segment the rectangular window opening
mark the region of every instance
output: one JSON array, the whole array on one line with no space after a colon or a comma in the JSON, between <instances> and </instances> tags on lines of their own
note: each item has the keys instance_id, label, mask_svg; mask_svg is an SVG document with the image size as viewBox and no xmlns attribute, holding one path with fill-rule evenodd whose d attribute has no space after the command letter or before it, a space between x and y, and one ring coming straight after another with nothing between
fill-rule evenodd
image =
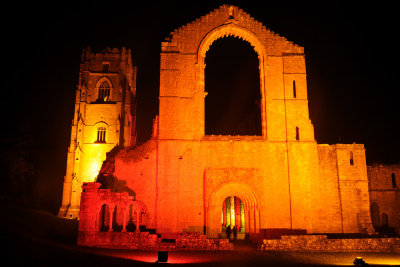
<instances>
[{"instance_id":1,"label":"rectangular window opening","mask_svg":"<svg viewBox=\"0 0 400 267\"><path fill-rule=\"evenodd\" d=\"M296 87L296 83L294 79L293 82L293 97L296 98L297 96Z\"/></svg>"}]
</instances>

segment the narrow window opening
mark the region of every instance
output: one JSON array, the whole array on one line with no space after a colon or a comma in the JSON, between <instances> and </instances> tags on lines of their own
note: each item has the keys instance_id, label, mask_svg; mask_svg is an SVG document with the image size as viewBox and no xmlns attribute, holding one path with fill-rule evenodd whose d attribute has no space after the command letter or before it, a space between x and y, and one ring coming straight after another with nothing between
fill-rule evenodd
<instances>
[{"instance_id":1,"label":"narrow window opening","mask_svg":"<svg viewBox=\"0 0 400 267\"><path fill-rule=\"evenodd\" d=\"M354 166L352 165L354 165L354 160L353 153L354 152L350 151L350 165Z\"/></svg>"},{"instance_id":2,"label":"narrow window opening","mask_svg":"<svg viewBox=\"0 0 400 267\"><path fill-rule=\"evenodd\" d=\"M299 133L299 127L296 127L296 139L297 141L300 140Z\"/></svg>"},{"instance_id":3,"label":"narrow window opening","mask_svg":"<svg viewBox=\"0 0 400 267\"><path fill-rule=\"evenodd\" d=\"M99 127L97 130L97 138L96 143L105 143L106 137L106 129L103 127Z\"/></svg>"},{"instance_id":4,"label":"narrow window opening","mask_svg":"<svg viewBox=\"0 0 400 267\"><path fill-rule=\"evenodd\" d=\"M397 186L396 177L394 173L392 173L391 176L392 182L392 186L393 188L397 188Z\"/></svg>"},{"instance_id":5,"label":"narrow window opening","mask_svg":"<svg viewBox=\"0 0 400 267\"><path fill-rule=\"evenodd\" d=\"M293 82L293 97L296 98L297 97L296 90L296 83L294 79Z\"/></svg>"}]
</instances>

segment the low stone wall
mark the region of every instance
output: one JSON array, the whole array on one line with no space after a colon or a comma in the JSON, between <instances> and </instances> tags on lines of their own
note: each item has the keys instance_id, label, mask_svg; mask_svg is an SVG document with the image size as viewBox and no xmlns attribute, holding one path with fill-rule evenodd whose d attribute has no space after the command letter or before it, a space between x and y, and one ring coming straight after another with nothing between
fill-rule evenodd
<instances>
[{"instance_id":1,"label":"low stone wall","mask_svg":"<svg viewBox=\"0 0 400 267\"><path fill-rule=\"evenodd\" d=\"M159 247L160 240L158 239L156 234L150 234L147 232L138 232L140 233L132 232L86 232L80 231L78 234L78 246L98 247L102 248L125 249L155 250Z\"/></svg>"},{"instance_id":2,"label":"low stone wall","mask_svg":"<svg viewBox=\"0 0 400 267\"><path fill-rule=\"evenodd\" d=\"M105 248L122 249L151 250L189 250L206 251L229 250L234 250L233 244L229 243L229 239L207 239L206 236L199 233L180 233L175 242L167 242L169 243L162 242L162 238L157 238L157 234L150 234L147 232L92 232L80 231L78 234L78 245L81 246Z\"/></svg>"},{"instance_id":3,"label":"low stone wall","mask_svg":"<svg viewBox=\"0 0 400 267\"><path fill-rule=\"evenodd\" d=\"M234 248L232 243L230 243L228 239L207 239L206 236L199 233L179 233L176 242L176 250L209 250L213 251L218 250L233 250Z\"/></svg>"},{"instance_id":4,"label":"low stone wall","mask_svg":"<svg viewBox=\"0 0 400 267\"><path fill-rule=\"evenodd\" d=\"M265 250L270 251L289 251L320 252L400 252L400 238L368 238L346 239L328 239L326 235L298 235L294 236L283 236L278 240L266 240ZM262 249L262 244L259 248Z\"/></svg>"}]
</instances>

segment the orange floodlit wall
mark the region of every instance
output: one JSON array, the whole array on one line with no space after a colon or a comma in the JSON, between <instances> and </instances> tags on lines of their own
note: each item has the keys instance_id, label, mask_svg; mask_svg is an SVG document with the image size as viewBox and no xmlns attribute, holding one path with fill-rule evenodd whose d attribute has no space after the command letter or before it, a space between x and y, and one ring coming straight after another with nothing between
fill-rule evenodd
<instances>
[{"instance_id":1,"label":"orange floodlit wall","mask_svg":"<svg viewBox=\"0 0 400 267\"><path fill-rule=\"evenodd\" d=\"M145 204L147 212L146 228L155 230L165 238L176 238L181 232L193 232L205 234L209 238L222 237L222 229L228 218L224 219L224 209L227 197L232 197L230 219L244 227L243 233L257 239L262 233L281 230L286 233L302 232L311 233L373 233L370 216L367 172L364 146L360 144L339 144L335 145L317 144L314 135L314 129L309 117L304 49L271 31L244 11L234 6L224 5L210 13L172 32L169 39L161 44L159 114L154 121L153 138L140 146L122 149L117 153L110 154L105 163L113 166L107 174L125 183L126 187L133 191L136 199ZM205 121L204 105L207 94L204 87L204 74L206 53L216 39L233 36L250 42L258 56L260 73L261 119L262 136L205 135L204 128Z\"/></svg>"}]
</instances>

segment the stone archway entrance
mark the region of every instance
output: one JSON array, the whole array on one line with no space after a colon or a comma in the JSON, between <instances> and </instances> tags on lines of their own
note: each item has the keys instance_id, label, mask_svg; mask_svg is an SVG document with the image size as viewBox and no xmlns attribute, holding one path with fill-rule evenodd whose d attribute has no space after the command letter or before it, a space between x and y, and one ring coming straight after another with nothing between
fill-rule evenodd
<instances>
[{"instance_id":1,"label":"stone archway entrance","mask_svg":"<svg viewBox=\"0 0 400 267\"><path fill-rule=\"evenodd\" d=\"M243 201L238 197L234 196L230 196L225 199L223 203L222 216L221 223L222 221L222 227L221 236L224 238L228 238L228 234L231 240L236 239L241 240L245 238L245 214Z\"/></svg>"},{"instance_id":2,"label":"stone archway entrance","mask_svg":"<svg viewBox=\"0 0 400 267\"><path fill-rule=\"evenodd\" d=\"M229 182L218 186L211 195L207 207L207 217L206 221L207 237L210 238L218 238L225 237L227 233L223 233L223 209L226 208L226 202L229 201L234 205L232 212L232 204L229 204L230 210L230 224L233 224L232 217L235 219L234 225L239 224L244 226L243 232L241 232L241 237L245 238L245 235L251 235L259 232L260 219L260 212L258 206L258 200L252 188L244 183L234 182ZM235 196L237 200L236 203L236 210L235 207ZM240 219L236 220L237 214ZM241 213L243 210L243 216Z\"/></svg>"}]
</instances>

